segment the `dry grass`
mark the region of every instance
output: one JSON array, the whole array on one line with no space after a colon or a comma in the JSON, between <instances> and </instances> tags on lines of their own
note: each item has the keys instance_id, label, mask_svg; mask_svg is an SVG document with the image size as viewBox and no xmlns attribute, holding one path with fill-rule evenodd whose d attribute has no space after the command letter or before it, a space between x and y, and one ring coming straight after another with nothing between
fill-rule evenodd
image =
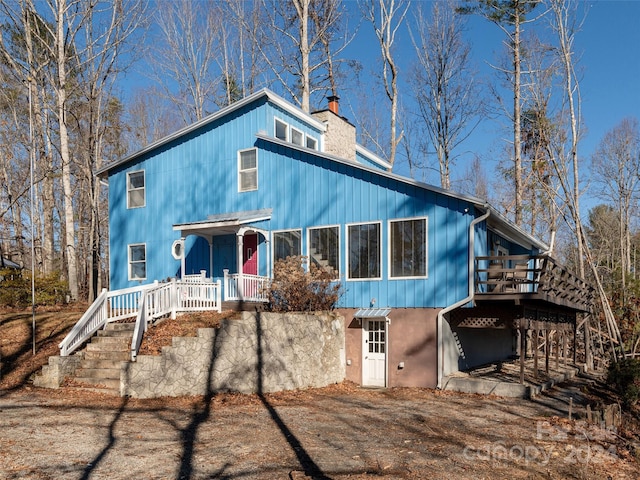
<instances>
[{"instance_id":1,"label":"dry grass","mask_svg":"<svg viewBox=\"0 0 640 480\"><path fill-rule=\"evenodd\" d=\"M0 313L0 390L12 390L24 385L47 363L49 357L59 354L58 345L81 316L84 311L85 305L73 305L63 308L53 309L46 311L37 311L35 316L36 334L35 356L33 352L32 311L7 311Z\"/></svg>"},{"instance_id":2,"label":"dry grass","mask_svg":"<svg viewBox=\"0 0 640 480\"><path fill-rule=\"evenodd\" d=\"M228 311L220 313L212 311L210 312L205 312L181 315L176 319L166 319L161 321L156 325L147 330L140 348L139 354L144 355L160 355L163 346L171 345L173 337L196 337L198 328L215 328L219 327L221 321L227 318L239 318L239 312Z\"/></svg>"}]
</instances>

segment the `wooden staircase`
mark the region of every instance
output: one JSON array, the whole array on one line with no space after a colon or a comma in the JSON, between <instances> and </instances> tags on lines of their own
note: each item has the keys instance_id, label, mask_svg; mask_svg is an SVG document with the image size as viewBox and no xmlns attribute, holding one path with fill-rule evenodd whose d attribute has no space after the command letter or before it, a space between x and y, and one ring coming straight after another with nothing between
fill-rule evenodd
<instances>
[{"instance_id":1,"label":"wooden staircase","mask_svg":"<svg viewBox=\"0 0 640 480\"><path fill-rule=\"evenodd\" d=\"M97 332L97 336L93 337L83 353L83 358L72 380L73 386L120 396L120 385L121 363L130 361L130 354L131 344L135 323L109 323L105 329Z\"/></svg>"}]
</instances>

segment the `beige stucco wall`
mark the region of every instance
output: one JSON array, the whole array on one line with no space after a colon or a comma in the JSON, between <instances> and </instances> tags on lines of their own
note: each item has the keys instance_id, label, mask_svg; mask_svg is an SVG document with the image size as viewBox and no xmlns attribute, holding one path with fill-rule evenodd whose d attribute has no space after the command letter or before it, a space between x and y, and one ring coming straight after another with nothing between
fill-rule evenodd
<instances>
[{"instance_id":1,"label":"beige stucco wall","mask_svg":"<svg viewBox=\"0 0 640 480\"><path fill-rule=\"evenodd\" d=\"M422 387L435 388L437 384L437 317L438 309L430 309L416 308L414 309L392 309L389 315L390 322L388 326L387 379L387 387ZM339 309L345 321L346 379L362 385L362 329L361 322L353 317L357 309ZM405 365L400 368L401 361Z\"/></svg>"}]
</instances>

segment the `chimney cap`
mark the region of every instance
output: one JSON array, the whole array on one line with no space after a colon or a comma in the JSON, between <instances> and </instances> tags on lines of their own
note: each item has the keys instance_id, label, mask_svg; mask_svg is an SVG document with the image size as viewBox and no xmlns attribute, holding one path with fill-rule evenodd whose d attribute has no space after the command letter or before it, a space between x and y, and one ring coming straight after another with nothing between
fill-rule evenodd
<instances>
[{"instance_id":1,"label":"chimney cap","mask_svg":"<svg viewBox=\"0 0 640 480\"><path fill-rule=\"evenodd\" d=\"M332 95L327 97L329 110L335 114L338 115L339 109L339 102L338 104L339 97L336 95Z\"/></svg>"}]
</instances>

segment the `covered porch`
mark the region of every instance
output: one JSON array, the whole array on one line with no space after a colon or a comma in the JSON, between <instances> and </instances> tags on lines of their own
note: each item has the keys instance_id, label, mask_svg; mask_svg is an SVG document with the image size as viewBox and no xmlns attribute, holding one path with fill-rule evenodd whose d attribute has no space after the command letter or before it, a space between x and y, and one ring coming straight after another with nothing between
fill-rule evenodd
<instances>
[{"instance_id":1,"label":"covered porch","mask_svg":"<svg viewBox=\"0 0 640 480\"><path fill-rule=\"evenodd\" d=\"M172 250L173 257L181 262L178 278L183 281L196 283L220 282L222 289L222 301L227 302L266 302L268 298L267 291L271 276L271 260L270 237L268 225L271 218L271 209L236 212L209 216L206 220L174 225L173 230L180 232L180 238L173 243ZM208 247L207 253L197 248L193 241L190 249L188 240L190 236L204 239Z\"/></svg>"}]
</instances>

